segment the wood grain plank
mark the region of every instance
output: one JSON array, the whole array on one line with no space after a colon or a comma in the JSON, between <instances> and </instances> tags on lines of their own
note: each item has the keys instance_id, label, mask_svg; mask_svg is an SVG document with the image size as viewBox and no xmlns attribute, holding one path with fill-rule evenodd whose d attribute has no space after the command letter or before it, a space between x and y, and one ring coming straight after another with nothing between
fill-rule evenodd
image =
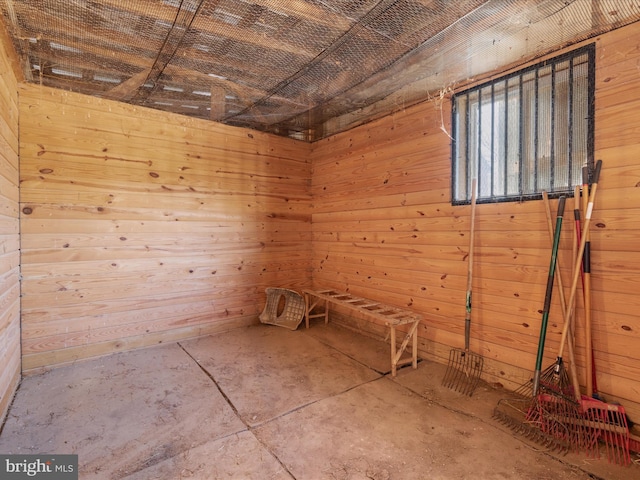
<instances>
[{"instance_id":1,"label":"wood grain plank","mask_svg":"<svg viewBox=\"0 0 640 480\"><path fill-rule=\"evenodd\" d=\"M27 375L38 374L54 365L60 366L86 359L109 355L115 352L137 349L164 343L174 342L222 332L255 324L257 320L252 316L247 317L235 317L228 320L224 319L214 322L153 333L145 333L141 335L96 343L69 348L46 351L23 356L23 373Z\"/></svg>"},{"instance_id":2,"label":"wood grain plank","mask_svg":"<svg viewBox=\"0 0 640 480\"><path fill-rule=\"evenodd\" d=\"M266 286L300 287L308 282L311 233L310 145L239 129L41 87L21 85L21 113L24 133L21 137L21 217L23 284L22 303L24 362L26 371L117 351L219 331L224 326L254 323L263 304Z\"/></svg>"},{"instance_id":3,"label":"wood grain plank","mask_svg":"<svg viewBox=\"0 0 640 480\"><path fill-rule=\"evenodd\" d=\"M446 364L450 347L463 345L466 260L468 248L469 206L450 206L450 138L440 129L450 127L450 98L424 103L314 143L312 153L312 264L313 288L331 288L411 308L425 315L425 329L420 331L420 353ZM640 329L636 313L640 307L636 294L640 278L637 238L639 233L640 175L637 159L640 153L638 108L640 104L637 70L640 31L629 26L596 38L596 158L602 158L604 164L592 218L593 337L596 358L602 364L603 392L640 413L638 394L640 387ZM542 201L478 204L474 274L471 349L485 355L486 379L514 388L533 369L550 257L550 246ZM556 293L552 301L544 364L551 364L558 349L564 319ZM573 214L569 212L560 242L559 264L566 290L571 283ZM582 292L578 285L576 310L577 364L584 371L585 355ZM344 322L372 334L384 335L361 321ZM504 72L488 72L484 79Z\"/></svg>"},{"instance_id":4,"label":"wood grain plank","mask_svg":"<svg viewBox=\"0 0 640 480\"><path fill-rule=\"evenodd\" d=\"M0 366L0 424L3 422L21 378L20 266L19 207L19 183L18 108L17 81L16 74L21 72L16 62L17 57L4 27L0 27L0 44L3 52L0 56Z\"/></svg>"}]
</instances>

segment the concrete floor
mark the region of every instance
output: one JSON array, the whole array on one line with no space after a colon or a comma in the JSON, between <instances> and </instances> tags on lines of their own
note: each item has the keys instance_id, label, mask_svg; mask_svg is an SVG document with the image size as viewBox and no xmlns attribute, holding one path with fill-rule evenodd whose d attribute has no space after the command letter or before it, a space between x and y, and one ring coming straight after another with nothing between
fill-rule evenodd
<instances>
[{"instance_id":1,"label":"concrete floor","mask_svg":"<svg viewBox=\"0 0 640 480\"><path fill-rule=\"evenodd\" d=\"M573 453L559 457L516 435L490 417L494 407L505 394L481 383L472 398L440 386L446 367L421 360L418 369L402 368L395 379L390 376L387 345L338 327L318 324L307 330L290 331L280 327L260 325L199 339L119 354L55 369L23 380L0 435L0 453L78 454L81 479L339 479L343 480L438 479L640 479L640 464L624 467Z\"/></svg>"}]
</instances>

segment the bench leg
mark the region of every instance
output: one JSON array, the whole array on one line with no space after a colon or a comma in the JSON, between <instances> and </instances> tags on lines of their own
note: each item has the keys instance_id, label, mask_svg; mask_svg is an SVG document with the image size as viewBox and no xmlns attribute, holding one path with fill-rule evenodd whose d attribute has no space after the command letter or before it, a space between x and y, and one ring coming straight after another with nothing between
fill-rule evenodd
<instances>
[{"instance_id":1,"label":"bench leg","mask_svg":"<svg viewBox=\"0 0 640 480\"><path fill-rule=\"evenodd\" d=\"M323 299L315 297L308 293L304 291L305 311L305 323L307 330L309 327L310 318L324 317L325 325L328 324L329 314L329 301L324 298L324 312L317 314L311 315L311 311L321 303Z\"/></svg>"},{"instance_id":2,"label":"bench leg","mask_svg":"<svg viewBox=\"0 0 640 480\"><path fill-rule=\"evenodd\" d=\"M417 369L417 347L418 343L417 336L417 332L420 321L416 320L407 333L399 349L396 346L396 333L395 326L389 323L390 332L392 377L396 375L398 365L412 364L413 369ZM411 357L409 358L401 359L409 344L411 341Z\"/></svg>"},{"instance_id":3,"label":"bench leg","mask_svg":"<svg viewBox=\"0 0 640 480\"><path fill-rule=\"evenodd\" d=\"M398 360L396 352L396 333L395 326L390 325L390 336L391 358L391 372L393 377L395 377L397 369L397 362Z\"/></svg>"},{"instance_id":4,"label":"bench leg","mask_svg":"<svg viewBox=\"0 0 640 480\"><path fill-rule=\"evenodd\" d=\"M325 325L329 324L328 323L329 317L329 301L325 299L325 318Z\"/></svg>"},{"instance_id":5,"label":"bench leg","mask_svg":"<svg viewBox=\"0 0 640 480\"><path fill-rule=\"evenodd\" d=\"M417 369L417 362L418 340L418 329L417 327L413 330L412 334L413 338L412 339L412 351L413 363L412 365L414 369ZM418 322L415 323L419 323L419 320Z\"/></svg>"}]
</instances>

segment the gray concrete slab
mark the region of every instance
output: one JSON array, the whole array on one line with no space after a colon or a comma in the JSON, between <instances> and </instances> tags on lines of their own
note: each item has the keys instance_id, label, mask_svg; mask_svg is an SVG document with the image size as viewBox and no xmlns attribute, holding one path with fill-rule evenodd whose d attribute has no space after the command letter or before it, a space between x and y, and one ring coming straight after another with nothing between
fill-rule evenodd
<instances>
[{"instance_id":1,"label":"gray concrete slab","mask_svg":"<svg viewBox=\"0 0 640 480\"><path fill-rule=\"evenodd\" d=\"M315 338L321 342L339 351L345 355L370 368L381 374L387 374L391 372L390 348L390 344L371 337L358 334L353 330L332 322L325 324L317 321L312 322L309 329L301 327L300 331Z\"/></svg>"},{"instance_id":2,"label":"gray concrete slab","mask_svg":"<svg viewBox=\"0 0 640 480\"><path fill-rule=\"evenodd\" d=\"M460 479L515 478L524 480L589 478L574 467L549 461L541 454L527 448L483 421L472 417L461 418L460 414L428 401L387 378L383 378L357 387L337 397L330 397L259 427L253 431L263 443L269 445L297 480L322 478L429 479Z\"/></svg>"},{"instance_id":3,"label":"gray concrete slab","mask_svg":"<svg viewBox=\"0 0 640 480\"><path fill-rule=\"evenodd\" d=\"M206 443L244 431L246 427L213 383L178 345L174 344L119 354L55 369L41 375L23 379L0 437L0 453L33 453L78 454L81 475L85 478L121 478Z\"/></svg>"},{"instance_id":4,"label":"gray concrete slab","mask_svg":"<svg viewBox=\"0 0 640 480\"><path fill-rule=\"evenodd\" d=\"M336 350L299 331L291 331L280 327L267 325L258 326L235 330L221 334L180 343L215 380L236 409L239 415L247 425L254 426L329 396L333 396L380 376L379 374Z\"/></svg>"},{"instance_id":5,"label":"gray concrete slab","mask_svg":"<svg viewBox=\"0 0 640 480\"><path fill-rule=\"evenodd\" d=\"M558 453L515 432L508 427L492 418L494 409L500 400L509 397L509 392L503 389L494 387L481 381L472 396L463 395L456 391L445 387L441 385L447 366L433 362L422 360L417 370L405 369L401 370L394 381L425 398L427 402L440 406L464 416L470 416L483 422L489 427L501 431L512 444L520 444L528 450L553 457L567 465L579 468L588 473L592 478L613 480L640 479L640 456L634 455L635 464L630 467L609 464L604 446L598 459L588 455L584 452L571 452ZM503 437L497 432L489 437L493 439Z\"/></svg>"},{"instance_id":6,"label":"gray concrete slab","mask_svg":"<svg viewBox=\"0 0 640 480\"><path fill-rule=\"evenodd\" d=\"M388 365L388 345L347 330L330 328L291 331L277 326L259 325L204 338L105 357L60 368L23 380L0 436L0 453L78 453L81 479L255 479L340 480L486 479L623 480L640 479L640 465L623 467L581 455L559 456L519 437L491 418L492 409L504 393L482 383L471 398L441 386L445 366L421 360L417 370L407 367L400 369L396 378L380 374L372 365Z\"/></svg>"},{"instance_id":7,"label":"gray concrete slab","mask_svg":"<svg viewBox=\"0 0 640 480\"><path fill-rule=\"evenodd\" d=\"M185 450L180 453L123 478L127 480L162 480L185 479L208 480L214 479L247 480L289 480L294 479L272 454L267 451L251 432L243 431L230 436L208 442L191 449Z\"/></svg>"}]
</instances>

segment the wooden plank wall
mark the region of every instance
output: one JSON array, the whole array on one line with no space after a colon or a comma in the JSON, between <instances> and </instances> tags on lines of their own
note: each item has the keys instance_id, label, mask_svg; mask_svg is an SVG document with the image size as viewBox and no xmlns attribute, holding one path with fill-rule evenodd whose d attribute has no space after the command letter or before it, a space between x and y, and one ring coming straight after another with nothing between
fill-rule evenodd
<instances>
[{"instance_id":1,"label":"wooden plank wall","mask_svg":"<svg viewBox=\"0 0 640 480\"><path fill-rule=\"evenodd\" d=\"M464 347L464 316L470 207L450 204L450 96L445 96L313 144L312 160L313 230L313 286L340 289L424 313L427 318L420 331L420 355L446 364L451 347ZM634 25L597 38L596 150L604 165L592 222L594 330L593 334L598 386L609 401L619 400L636 420L640 420L640 295L640 248L640 113L640 30ZM471 339L471 350L485 357L484 380L513 389L527 381L534 367L551 252L543 201L517 203L482 204L477 207ZM551 313L544 367L554 364L563 322L556 292ZM571 230L565 227L561 243L560 264L566 286L570 286ZM583 309L578 301L578 367L585 384ZM338 315L338 321L350 322L374 335L383 333L378 327Z\"/></svg>"},{"instance_id":2,"label":"wooden plank wall","mask_svg":"<svg viewBox=\"0 0 640 480\"><path fill-rule=\"evenodd\" d=\"M9 58L5 55L0 55L0 426L3 421L20 379L21 364L20 355L20 308L19 213L19 171L18 148L18 90L16 77L13 73Z\"/></svg>"},{"instance_id":3,"label":"wooden plank wall","mask_svg":"<svg viewBox=\"0 0 640 480\"><path fill-rule=\"evenodd\" d=\"M21 167L22 297L23 370L28 372L81 359L206 334L256 322L265 302L265 288L272 285L300 289L310 276L310 146L306 143L38 86L20 86Z\"/></svg>"}]
</instances>

